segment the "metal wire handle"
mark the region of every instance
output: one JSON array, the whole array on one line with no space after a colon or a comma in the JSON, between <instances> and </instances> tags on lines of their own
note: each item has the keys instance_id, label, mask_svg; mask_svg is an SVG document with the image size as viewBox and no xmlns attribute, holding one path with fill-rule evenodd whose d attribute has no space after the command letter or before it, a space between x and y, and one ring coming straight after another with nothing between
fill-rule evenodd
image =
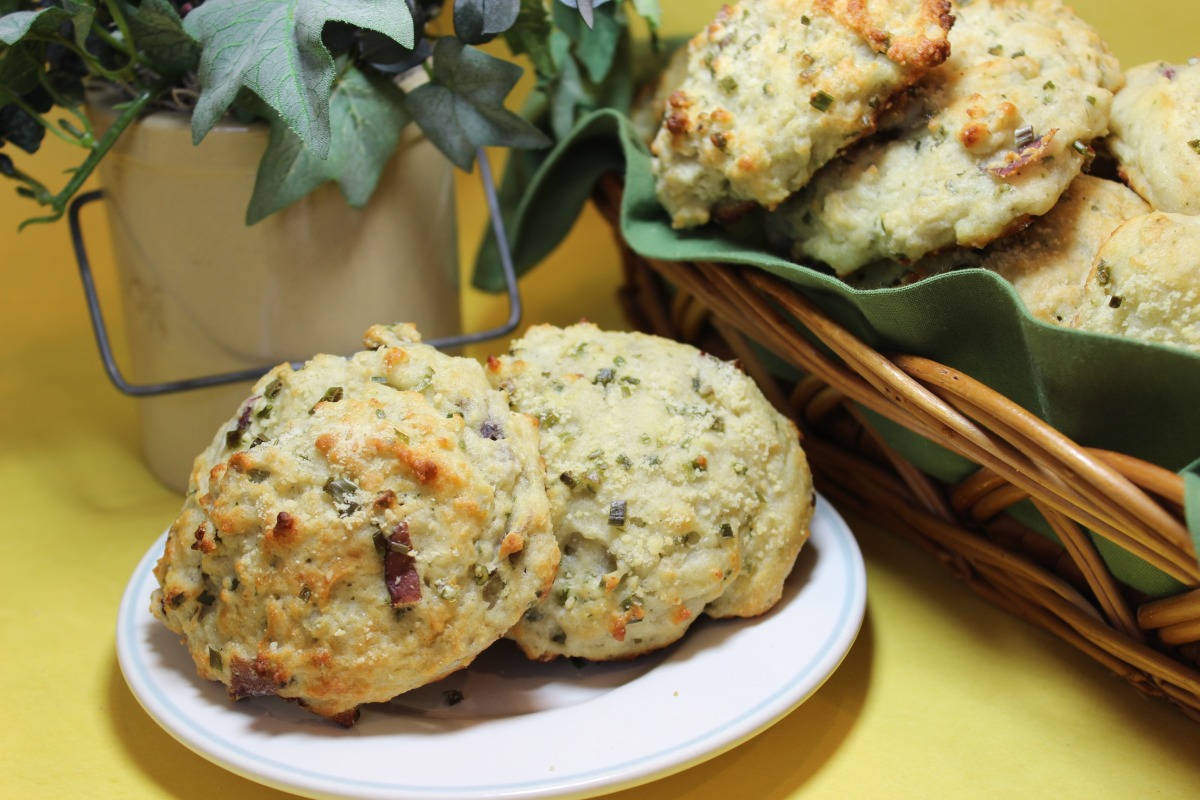
<instances>
[{"instance_id":1,"label":"metal wire handle","mask_svg":"<svg viewBox=\"0 0 1200 800\"><path fill-rule=\"evenodd\" d=\"M128 395L138 397L153 396L256 379L273 368L276 364L180 380L145 384L132 383L125 378L116 362L92 272L79 218L81 208L103 197L103 190L94 190L78 196L70 205L68 216L70 233L95 339L106 374L117 389ZM522 309L515 271L489 160L484 149L478 148L477 158L492 229L496 239L509 301L509 316L503 325L482 331L429 340L425 343L438 348L452 348L492 340L513 332L521 321ZM299 368L303 362L292 362L293 368Z\"/></svg>"}]
</instances>

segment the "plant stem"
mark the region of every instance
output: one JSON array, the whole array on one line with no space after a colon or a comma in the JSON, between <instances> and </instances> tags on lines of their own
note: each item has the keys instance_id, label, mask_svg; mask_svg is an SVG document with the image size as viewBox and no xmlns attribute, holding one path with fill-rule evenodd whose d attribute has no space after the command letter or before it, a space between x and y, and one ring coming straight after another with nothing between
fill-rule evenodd
<instances>
[{"instance_id":1,"label":"plant stem","mask_svg":"<svg viewBox=\"0 0 1200 800\"><path fill-rule=\"evenodd\" d=\"M65 212L67 204L90 176L98 164L128 127L154 99L160 95L171 83L163 78L150 88L142 90L139 94L126 104L120 114L93 147L91 152L80 167L76 169L65 187L47 203L55 210L53 214L26 220L20 224L19 230L32 223L57 221Z\"/></svg>"}]
</instances>

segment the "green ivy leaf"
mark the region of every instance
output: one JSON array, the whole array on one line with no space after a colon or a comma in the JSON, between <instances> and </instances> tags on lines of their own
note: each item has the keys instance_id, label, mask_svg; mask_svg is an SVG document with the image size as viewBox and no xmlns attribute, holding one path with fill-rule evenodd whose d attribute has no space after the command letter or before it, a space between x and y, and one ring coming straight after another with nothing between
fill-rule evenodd
<instances>
[{"instance_id":1,"label":"green ivy leaf","mask_svg":"<svg viewBox=\"0 0 1200 800\"><path fill-rule=\"evenodd\" d=\"M327 181L336 180L349 206L358 207L365 205L374 191L382 171L395 150L403 128L409 121L402 92L389 80L369 76L350 66L333 84L330 99L331 136L328 158L321 160L306 148L302 140L278 117L273 117L268 145L258 172L246 219L247 224L251 225L296 201Z\"/></svg>"},{"instance_id":2,"label":"green ivy leaf","mask_svg":"<svg viewBox=\"0 0 1200 800\"><path fill-rule=\"evenodd\" d=\"M481 44L512 27L518 16L521 9L521 0L455 0L453 12L455 34L467 44Z\"/></svg>"},{"instance_id":3,"label":"green ivy leaf","mask_svg":"<svg viewBox=\"0 0 1200 800\"><path fill-rule=\"evenodd\" d=\"M553 27L550 16L542 0L522 0L517 22L504 33L505 40L514 55L528 54L536 72L540 77L549 78L557 74L557 66L550 52L549 40Z\"/></svg>"},{"instance_id":4,"label":"green ivy leaf","mask_svg":"<svg viewBox=\"0 0 1200 800\"><path fill-rule=\"evenodd\" d=\"M661 25L661 10L659 0L632 0L632 5L637 13L646 19L652 31L656 31Z\"/></svg>"},{"instance_id":5,"label":"green ivy leaf","mask_svg":"<svg viewBox=\"0 0 1200 800\"><path fill-rule=\"evenodd\" d=\"M59 0L59 4L66 12L70 18L74 33L75 44L82 49L86 49L87 42L96 14L96 3L92 0Z\"/></svg>"},{"instance_id":6,"label":"green ivy leaf","mask_svg":"<svg viewBox=\"0 0 1200 800\"><path fill-rule=\"evenodd\" d=\"M193 140L199 142L225 112L243 87L250 90L272 108L318 158L327 158L330 147L329 99L335 75L333 58L321 40L325 23L336 20L384 34L410 49L414 44L413 19L406 3L391 0L210 0L186 15L183 28L204 47L199 70L202 92L193 114Z\"/></svg>"},{"instance_id":7,"label":"green ivy leaf","mask_svg":"<svg viewBox=\"0 0 1200 800\"><path fill-rule=\"evenodd\" d=\"M566 11L565 7L556 5L554 11L554 21L575 45L575 55L587 71L588 78L596 84L604 80L612 66L614 57L623 26L616 16L618 5L614 3L596 8L591 24L585 27L579 15Z\"/></svg>"},{"instance_id":8,"label":"green ivy leaf","mask_svg":"<svg viewBox=\"0 0 1200 800\"><path fill-rule=\"evenodd\" d=\"M33 89L38 83L38 77L43 68L36 43L18 41L17 44L9 46L0 57L0 86L5 88L18 97ZM0 92L0 107L8 101L5 92Z\"/></svg>"},{"instance_id":9,"label":"green ivy leaf","mask_svg":"<svg viewBox=\"0 0 1200 800\"><path fill-rule=\"evenodd\" d=\"M63 21L70 18L62 9L51 7L35 11L20 11L4 15L0 20L0 43L12 46L31 33L55 33Z\"/></svg>"},{"instance_id":10,"label":"green ivy leaf","mask_svg":"<svg viewBox=\"0 0 1200 800\"><path fill-rule=\"evenodd\" d=\"M121 9L128 22L130 30L138 43L139 48L153 64L163 72L182 73L198 70L200 46L184 29L182 20L169 0L143 0L139 6L134 6L124 0L120 0Z\"/></svg>"},{"instance_id":11,"label":"green ivy leaf","mask_svg":"<svg viewBox=\"0 0 1200 800\"><path fill-rule=\"evenodd\" d=\"M487 145L521 148L547 147L551 142L545 135L523 118L504 107L504 100L523 72L519 66L493 57L449 37L438 40L433 53L433 74L430 82L418 87L407 96L407 108L424 133L451 161L464 170L472 169L476 148Z\"/></svg>"}]
</instances>

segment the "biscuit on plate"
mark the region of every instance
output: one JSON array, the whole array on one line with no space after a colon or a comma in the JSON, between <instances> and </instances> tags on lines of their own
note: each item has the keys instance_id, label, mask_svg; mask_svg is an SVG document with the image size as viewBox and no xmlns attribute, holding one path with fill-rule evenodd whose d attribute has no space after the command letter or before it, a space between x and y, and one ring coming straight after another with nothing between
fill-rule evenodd
<instances>
[{"instance_id":1,"label":"biscuit on plate","mask_svg":"<svg viewBox=\"0 0 1200 800\"><path fill-rule=\"evenodd\" d=\"M530 610L509 634L532 659L574 656L600 660L627 658L677 641L703 611L713 616L754 616L773 606L806 538L814 500L811 477L793 424L770 406L751 379L738 368L686 345L638 333L604 332L587 323L564 328L532 326L505 356L488 360L492 382L506 390L513 409L538 417L553 526L563 554L558 575L546 600Z\"/></svg>"},{"instance_id":2,"label":"biscuit on plate","mask_svg":"<svg viewBox=\"0 0 1200 800\"><path fill-rule=\"evenodd\" d=\"M751 203L773 208L809 180L814 171L853 141L874 131L876 117L892 98L948 55L946 33L953 21L946 0L894 0L863 3L850 0L745 0L722 8L716 19L688 43L687 76L668 100L663 123L652 145L658 197L677 228L695 227Z\"/></svg>"},{"instance_id":3,"label":"biscuit on plate","mask_svg":"<svg viewBox=\"0 0 1200 800\"><path fill-rule=\"evenodd\" d=\"M979 247L1021 228L1032 217L1046 213L1089 160L1091 140L1106 134L1112 94L1122 80L1119 64L1093 29L1057 0L1035 0L1031 3L977 0L954 8L950 59L923 79L896 120L888 120L889 134L862 142L841 159L826 166L807 187L769 216L768 236L799 261L820 260L842 276L878 259L910 262L951 245Z\"/></svg>"},{"instance_id":4,"label":"biscuit on plate","mask_svg":"<svg viewBox=\"0 0 1200 800\"><path fill-rule=\"evenodd\" d=\"M1158 212L1131 218L1118 228L1099 251L1087 279L1082 304L1073 321L1074 328L1120 335L1148 342L1174 346L1200 353L1200 216Z\"/></svg>"},{"instance_id":5,"label":"biscuit on plate","mask_svg":"<svg viewBox=\"0 0 1200 800\"><path fill-rule=\"evenodd\" d=\"M1176 65L1160 62L1139 65L1126 72L1126 84L1117 94L1113 103L1110 126L1113 135L1106 141L1116 160L1119 174L1156 210L1200 215L1200 60L1194 59L1185 64Z\"/></svg>"},{"instance_id":6,"label":"biscuit on plate","mask_svg":"<svg viewBox=\"0 0 1200 800\"><path fill-rule=\"evenodd\" d=\"M195 463L184 508L170 529L165 551L154 572L160 585L152 600L152 612L183 638L202 678L225 682L232 697L278 695L345 724L353 722L359 704L386 700L459 669L499 637L548 589L558 562L532 420L511 412L476 361L448 356L420 343L412 326L374 327L366 333L367 350L346 358L320 354L298 369L278 366L256 384L252 396Z\"/></svg>"}]
</instances>

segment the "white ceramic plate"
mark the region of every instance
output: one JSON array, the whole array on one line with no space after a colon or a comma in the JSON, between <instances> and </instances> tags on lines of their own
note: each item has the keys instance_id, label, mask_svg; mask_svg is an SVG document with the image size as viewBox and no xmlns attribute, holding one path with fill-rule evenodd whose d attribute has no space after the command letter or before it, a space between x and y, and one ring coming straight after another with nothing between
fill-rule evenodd
<instances>
[{"instance_id":1,"label":"white ceramic plate","mask_svg":"<svg viewBox=\"0 0 1200 800\"><path fill-rule=\"evenodd\" d=\"M125 592L118 617L117 644L120 666L133 693L153 719L183 744L214 763L257 782L313 798L367 798L465 800L479 798L585 798L648 782L707 760L761 732L809 697L839 665L858 632L865 608L865 574L860 552L845 522L823 498L818 498L810 543L805 546L779 604L768 614L755 620L699 620L680 643L656 655L618 664L530 663L507 641L495 645L466 670L388 703L365 708L358 726L346 731L275 697L229 702L222 685L201 680L183 646L148 610L155 581L152 571L166 537L159 539L139 564ZM463 701L450 705L446 693L461 692Z\"/></svg>"}]
</instances>

